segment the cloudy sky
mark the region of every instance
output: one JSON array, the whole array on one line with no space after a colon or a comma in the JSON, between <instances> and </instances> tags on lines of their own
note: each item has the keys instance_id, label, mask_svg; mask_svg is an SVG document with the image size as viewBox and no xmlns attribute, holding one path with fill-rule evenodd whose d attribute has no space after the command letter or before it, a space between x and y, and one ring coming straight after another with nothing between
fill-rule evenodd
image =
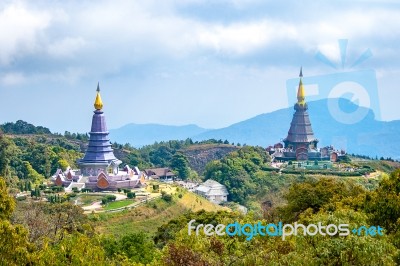
<instances>
[{"instance_id":1,"label":"cloudy sky","mask_svg":"<svg viewBox=\"0 0 400 266\"><path fill-rule=\"evenodd\" d=\"M382 120L400 119L400 111L398 107L400 83L400 5L393 1L328 1L209 0L73 1L4 1L0 2L0 123L22 119L31 123L48 127L53 131L89 132L96 86L99 80L109 128L117 128L128 123L157 123L174 125L195 124L207 128L220 128L256 115L273 111L293 104L286 87L290 80L297 77L301 65L305 78L314 77L313 82L324 83L325 77L333 75L341 82L352 77L373 80L364 86L370 99ZM318 91L318 84L310 85L309 93L323 98L330 95L328 91ZM347 49L340 51L338 44L339 39L347 39ZM317 58L318 51L326 59ZM356 74L366 70L366 76Z\"/></svg>"}]
</instances>

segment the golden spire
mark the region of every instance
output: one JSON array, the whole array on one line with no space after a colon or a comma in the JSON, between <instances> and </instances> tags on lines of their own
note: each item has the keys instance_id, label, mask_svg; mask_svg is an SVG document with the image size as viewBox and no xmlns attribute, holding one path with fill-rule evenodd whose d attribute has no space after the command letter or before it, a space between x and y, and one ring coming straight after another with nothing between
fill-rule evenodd
<instances>
[{"instance_id":1,"label":"golden spire","mask_svg":"<svg viewBox=\"0 0 400 266\"><path fill-rule=\"evenodd\" d=\"M95 109L97 110L101 110L103 107L103 105L102 100L100 95L99 82L97 88L97 93L96 98L94 104Z\"/></svg>"},{"instance_id":2,"label":"golden spire","mask_svg":"<svg viewBox=\"0 0 400 266\"><path fill-rule=\"evenodd\" d=\"M299 76L300 78L300 79L297 95L298 102L296 102L300 105L304 105L305 103L305 93L302 81L303 74L302 73L302 67L301 67Z\"/></svg>"}]
</instances>

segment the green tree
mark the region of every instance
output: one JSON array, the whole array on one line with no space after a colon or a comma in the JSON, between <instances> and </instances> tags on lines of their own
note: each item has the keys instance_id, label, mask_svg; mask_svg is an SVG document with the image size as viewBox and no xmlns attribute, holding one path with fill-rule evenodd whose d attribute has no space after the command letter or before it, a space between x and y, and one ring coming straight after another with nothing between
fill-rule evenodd
<instances>
[{"instance_id":1,"label":"green tree","mask_svg":"<svg viewBox=\"0 0 400 266\"><path fill-rule=\"evenodd\" d=\"M0 127L4 133L13 134L51 134L50 130L47 128L40 126L36 127L33 125L21 120L19 120L14 123L10 122L2 125Z\"/></svg>"},{"instance_id":2,"label":"green tree","mask_svg":"<svg viewBox=\"0 0 400 266\"><path fill-rule=\"evenodd\" d=\"M156 149L150 152L150 155L149 153L151 163L158 167L164 167L170 164L169 163L169 162L172 158L173 154L173 150L170 148L166 146L161 146Z\"/></svg>"},{"instance_id":3,"label":"green tree","mask_svg":"<svg viewBox=\"0 0 400 266\"><path fill-rule=\"evenodd\" d=\"M5 220L9 219L15 207L15 202L12 197L9 196L8 193L5 181L1 176L0 179L0 220Z\"/></svg>"},{"instance_id":4,"label":"green tree","mask_svg":"<svg viewBox=\"0 0 400 266\"><path fill-rule=\"evenodd\" d=\"M172 195L171 194L163 193L162 194L162 199L167 202L171 202L172 200Z\"/></svg>"},{"instance_id":5,"label":"green tree","mask_svg":"<svg viewBox=\"0 0 400 266\"><path fill-rule=\"evenodd\" d=\"M342 156L338 157L338 162L346 163L350 163L351 161L350 157L347 155Z\"/></svg>"},{"instance_id":6,"label":"green tree","mask_svg":"<svg viewBox=\"0 0 400 266\"><path fill-rule=\"evenodd\" d=\"M12 225L9 220L14 209L15 205L13 198L9 196L6 185L4 179L0 176L0 265L24 265L30 262L31 259L30 254L32 251L32 245L28 241L28 234L26 230L23 226L19 225Z\"/></svg>"},{"instance_id":7,"label":"green tree","mask_svg":"<svg viewBox=\"0 0 400 266\"><path fill-rule=\"evenodd\" d=\"M366 192L364 188L350 180L344 181L333 178L326 178L312 179L310 178L301 183L296 183L292 184L284 196L287 201L287 205L280 208L279 209L281 216L286 222L291 222L297 220L300 214L308 209L310 209L313 213L317 213L324 206L328 208L329 204L333 204L334 202L338 202L349 197L356 197L360 195L364 195Z\"/></svg>"},{"instance_id":8,"label":"green tree","mask_svg":"<svg viewBox=\"0 0 400 266\"><path fill-rule=\"evenodd\" d=\"M127 198L131 199L136 197L136 194L133 192L128 192L127 194Z\"/></svg>"},{"instance_id":9,"label":"green tree","mask_svg":"<svg viewBox=\"0 0 400 266\"><path fill-rule=\"evenodd\" d=\"M37 200L41 195L41 194L40 190L38 186L36 186L34 191L34 195L36 198Z\"/></svg>"},{"instance_id":10,"label":"green tree","mask_svg":"<svg viewBox=\"0 0 400 266\"><path fill-rule=\"evenodd\" d=\"M201 229L199 234L188 234L187 220L181 223L175 225L180 228L168 242L162 252L161 261L167 265L395 265L396 248L389 241L388 237L378 237L350 235L345 237L340 236L330 237L318 235L312 236L305 236L301 234L291 236L284 240L280 237L268 237L256 235L249 242L244 235L231 237L227 235L219 236L206 236ZM362 225L368 225L366 214L348 209L339 209L330 214L321 210L318 214L304 213L299 220L302 224L318 223L327 224L349 224L351 228ZM219 219L209 222L203 222L195 216L193 227L200 223L223 224L232 223L232 218ZM240 224L254 224L258 222L250 215L234 219ZM267 224L267 221L259 221L263 224Z\"/></svg>"},{"instance_id":11,"label":"green tree","mask_svg":"<svg viewBox=\"0 0 400 266\"><path fill-rule=\"evenodd\" d=\"M32 250L33 252L33 247L28 241L27 237L28 233L25 228L21 225L13 225L7 220L0 220L0 265L27 265L32 260L31 255Z\"/></svg>"},{"instance_id":12,"label":"green tree","mask_svg":"<svg viewBox=\"0 0 400 266\"><path fill-rule=\"evenodd\" d=\"M173 170L177 171L180 178L185 180L186 179L190 176L190 170L188 160L185 155L184 155L180 153L175 153L177 154L173 155L170 166L174 169Z\"/></svg>"},{"instance_id":13,"label":"green tree","mask_svg":"<svg viewBox=\"0 0 400 266\"><path fill-rule=\"evenodd\" d=\"M69 165L69 163L64 159L59 159L58 162L58 166L64 171L66 170Z\"/></svg>"},{"instance_id":14,"label":"green tree","mask_svg":"<svg viewBox=\"0 0 400 266\"><path fill-rule=\"evenodd\" d=\"M112 237L102 238L102 245L106 253L107 257L111 258L126 257L132 263L141 263L146 264L152 262L154 258L158 257L158 252L155 248L154 242L150 239L143 233L133 233L122 236L122 238L118 240Z\"/></svg>"},{"instance_id":15,"label":"green tree","mask_svg":"<svg viewBox=\"0 0 400 266\"><path fill-rule=\"evenodd\" d=\"M227 211L209 212L204 211L206 210L202 210L194 213L190 211L182 215L175 219L173 219L158 228L154 238L155 243L157 247L161 248L165 246L169 242L175 239L176 235L183 229L187 229L187 225L190 220L195 219L197 224L212 224L215 226L220 223L225 219L229 219L231 220L236 219L239 217L238 213L226 212Z\"/></svg>"},{"instance_id":16,"label":"green tree","mask_svg":"<svg viewBox=\"0 0 400 266\"><path fill-rule=\"evenodd\" d=\"M117 265L112 260L108 260L98 238L76 233L66 235L58 244L50 245L46 244L42 249L35 253L35 265L89 265ZM127 265L125 264L117 264L120 265Z\"/></svg>"},{"instance_id":17,"label":"green tree","mask_svg":"<svg viewBox=\"0 0 400 266\"><path fill-rule=\"evenodd\" d=\"M37 172L31 165L28 161L25 161L24 164L25 170L24 168L25 178L27 179L33 183L35 184L39 184L44 181L44 177Z\"/></svg>"},{"instance_id":18,"label":"green tree","mask_svg":"<svg viewBox=\"0 0 400 266\"><path fill-rule=\"evenodd\" d=\"M226 186L229 192L228 199L242 204L249 204L248 199L253 196L266 189L265 185L267 181L271 176L271 172L264 172L263 169L268 169L269 167L266 163L270 161L269 155L265 152L263 148L259 147L246 146L229 154L221 160L213 161L207 164L204 172L205 179L212 179L217 181Z\"/></svg>"},{"instance_id":19,"label":"green tree","mask_svg":"<svg viewBox=\"0 0 400 266\"><path fill-rule=\"evenodd\" d=\"M320 235L312 236L306 236L294 237L296 242L296 248L294 252L284 260L284 264L296 261L300 261L300 254L307 254L305 261L309 261L308 265L394 265L397 251L390 242L387 236L378 237L364 236L360 236L351 234L345 237L325 237ZM362 225L369 226L367 214L344 207L338 207L334 212L322 210L318 213L313 215L306 213L300 216L299 223L306 224L322 222L320 224L349 224L349 228L356 228Z\"/></svg>"},{"instance_id":20,"label":"green tree","mask_svg":"<svg viewBox=\"0 0 400 266\"><path fill-rule=\"evenodd\" d=\"M388 178L384 178L380 183L378 188L374 191L368 194L365 198L365 210L369 215L371 223L380 225L384 227L389 232L400 232L400 170L396 170Z\"/></svg>"},{"instance_id":21,"label":"green tree","mask_svg":"<svg viewBox=\"0 0 400 266\"><path fill-rule=\"evenodd\" d=\"M50 147L44 144L38 144L32 143L32 144L29 150L29 154L28 152L25 157L25 161L29 161L33 168L40 174L48 178L51 174L51 165L52 163L56 164L58 161L57 155L50 149Z\"/></svg>"},{"instance_id":22,"label":"green tree","mask_svg":"<svg viewBox=\"0 0 400 266\"><path fill-rule=\"evenodd\" d=\"M5 137L0 132L0 175L5 176L8 174L9 169L10 157L11 157L10 148L11 142Z\"/></svg>"}]
</instances>

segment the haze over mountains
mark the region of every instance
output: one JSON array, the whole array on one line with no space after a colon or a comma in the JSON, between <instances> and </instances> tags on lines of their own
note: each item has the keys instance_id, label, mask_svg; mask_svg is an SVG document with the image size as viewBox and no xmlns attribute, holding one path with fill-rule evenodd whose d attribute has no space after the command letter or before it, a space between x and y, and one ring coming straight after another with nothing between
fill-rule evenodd
<instances>
[{"instance_id":1,"label":"haze over mountains","mask_svg":"<svg viewBox=\"0 0 400 266\"><path fill-rule=\"evenodd\" d=\"M150 144L152 144L157 141L178 140L182 140L193 137L210 130L202 128L195 125L191 125L177 126L154 124L136 124L132 123L124 126L120 128L110 130L111 140L113 142L115 141L119 143L130 143L133 147L138 147Z\"/></svg>"},{"instance_id":2,"label":"haze over mountains","mask_svg":"<svg viewBox=\"0 0 400 266\"><path fill-rule=\"evenodd\" d=\"M129 124L117 129L110 130L111 140L120 143L129 143L136 147L151 144L157 141L192 138L193 140L222 139L231 142L252 145L259 145L265 147L277 143L287 135L294 110L290 107L265 114L262 114L221 129L205 129L195 125L175 126L170 126L154 124ZM308 103L311 122L315 136L320 140L319 147L332 145L340 149L344 149L351 153L373 156L384 157L400 158L400 120L387 122L375 120L372 110L361 107L367 114L362 120L354 124L344 124L336 120L329 111L327 103L329 101L325 99ZM339 99L339 105L341 110L346 113L353 113L359 106L346 99Z\"/></svg>"}]
</instances>

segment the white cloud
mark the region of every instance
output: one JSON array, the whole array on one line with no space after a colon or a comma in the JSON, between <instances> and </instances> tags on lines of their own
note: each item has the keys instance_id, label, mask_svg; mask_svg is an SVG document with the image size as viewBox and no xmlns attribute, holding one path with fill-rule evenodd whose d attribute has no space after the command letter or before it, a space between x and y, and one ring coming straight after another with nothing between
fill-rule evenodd
<instances>
[{"instance_id":1,"label":"white cloud","mask_svg":"<svg viewBox=\"0 0 400 266\"><path fill-rule=\"evenodd\" d=\"M293 39L296 35L294 27L290 25L273 21L267 21L263 21L246 23L237 23L226 26L220 25L211 25L208 27L203 27L198 33L198 42L206 47L210 47L219 52L226 52L235 55L242 55L256 51L258 49L278 40L287 39Z\"/></svg>"},{"instance_id":2,"label":"white cloud","mask_svg":"<svg viewBox=\"0 0 400 266\"><path fill-rule=\"evenodd\" d=\"M26 78L23 73L17 72L12 72L4 74L0 77L1 84L5 86L10 86L19 85L25 82L26 80Z\"/></svg>"},{"instance_id":3,"label":"white cloud","mask_svg":"<svg viewBox=\"0 0 400 266\"><path fill-rule=\"evenodd\" d=\"M18 47L25 46L28 52L39 46L48 55L56 60L79 58L81 67L97 68L99 72L117 71L125 65L152 60L156 58L173 58L178 60L211 50L225 56L245 57L268 47L275 48L267 51L273 54L281 52L276 48L282 46L299 45L309 52L319 49L331 58L338 59L337 38L364 39L376 34L384 38L393 38L393 32L399 31L396 27L400 22L394 11L388 10L366 11L354 9L348 10L337 10L327 14L321 13L311 17L287 19L266 16L249 21L239 17L232 22L224 23L202 21L190 16L180 14L174 7L190 4L179 1L147 1L143 2L123 1L113 2L103 1L98 3L89 2L64 5L50 6L40 11L21 5L13 4L5 8L0 16L0 43L0 62L8 62L20 52ZM249 5L259 4L258 1L233 1L226 2L244 9ZM1 31L9 28L16 20L20 25L10 38ZM100 59L105 64L98 64ZM19 22L19 17L25 18Z\"/></svg>"},{"instance_id":4,"label":"white cloud","mask_svg":"<svg viewBox=\"0 0 400 266\"><path fill-rule=\"evenodd\" d=\"M63 39L50 44L49 45L47 49L49 54L52 56L59 57L72 57L86 45L86 43L84 39L80 37L75 38L69 37L67 37Z\"/></svg>"},{"instance_id":5,"label":"white cloud","mask_svg":"<svg viewBox=\"0 0 400 266\"><path fill-rule=\"evenodd\" d=\"M75 2L68 4L56 4L42 5L40 11L31 4L12 4L5 7L0 13L0 63L9 63L33 54L42 59L45 64L51 64L51 73L25 73L32 80L36 75L61 78L71 77L75 80L90 76L117 75L133 65L153 65L163 61L170 62L172 68L181 61L202 60L200 56L211 57L219 56L245 59L249 56L254 59L257 52L281 56L282 62L289 61L282 47L286 49L302 47L307 54L319 50L336 62L340 61L337 38L349 38L349 49L355 42L358 46L365 45L356 51L361 52L367 48L379 49L380 45L379 41L364 43L378 36L382 40L390 40L399 35L400 18L395 10L381 9L367 11L354 8L345 9L335 8L329 13L322 12L309 15L305 9L296 11L296 16L282 18L268 13L263 17L245 18L240 17L224 22L200 20L194 16L179 13L178 7L187 6L191 3L201 4L202 0L194 0L190 2L173 0L169 1L125 1ZM263 1L254 0L226 0L226 4L245 12L247 6L256 5L262 7ZM396 58L400 53L398 46L393 46L390 51ZM269 61L259 64L273 66L280 62ZM23 65L19 72L24 72Z\"/></svg>"},{"instance_id":6,"label":"white cloud","mask_svg":"<svg viewBox=\"0 0 400 266\"><path fill-rule=\"evenodd\" d=\"M38 11L28 10L23 4L11 4L0 11L0 64L7 65L17 56L21 57L26 53L31 53L39 47L38 40L39 36L49 25L51 18L50 14L44 11Z\"/></svg>"},{"instance_id":7,"label":"white cloud","mask_svg":"<svg viewBox=\"0 0 400 266\"><path fill-rule=\"evenodd\" d=\"M375 56L367 62L379 62L378 78L387 80L382 87L384 102L395 103L396 86L399 82L397 72L400 48L397 44L400 36L398 9L391 5L389 9L383 5L363 3L340 6L336 4L309 2L305 4L258 0L224 0L218 1L204 0L88 1L28 1L18 0L16 4L11 1L0 5L0 88L29 84L33 95L39 91L47 94L50 100L40 99L44 102L65 97L67 90L56 90L58 86L69 90L67 95L78 102L97 80L116 91L109 94L117 98L115 105L109 108L121 124L135 121L179 124L186 123L198 123L212 127L219 127L264 112L287 106L285 80L298 74L298 64L303 64L306 76L325 73L324 65L317 62L314 66L312 55L318 49L336 62L340 61L337 39L349 38L349 56L357 56L369 47ZM152 108L137 113L128 105L120 106L121 94L126 102L152 98L157 101L168 99L183 103L167 109L161 115L159 110ZM2 102L4 108L12 108L11 96L17 99L27 96L18 90L10 90ZM65 117L74 117L77 123L81 123L82 110L69 110ZM399 118L398 110L389 110L394 112L390 117ZM244 103L249 103L243 111L236 107ZM34 109L29 115L40 116ZM64 124L71 131L74 124ZM395 66L390 73L388 65ZM83 121L82 127L85 131L87 126ZM208 14L209 9L215 13Z\"/></svg>"}]
</instances>

